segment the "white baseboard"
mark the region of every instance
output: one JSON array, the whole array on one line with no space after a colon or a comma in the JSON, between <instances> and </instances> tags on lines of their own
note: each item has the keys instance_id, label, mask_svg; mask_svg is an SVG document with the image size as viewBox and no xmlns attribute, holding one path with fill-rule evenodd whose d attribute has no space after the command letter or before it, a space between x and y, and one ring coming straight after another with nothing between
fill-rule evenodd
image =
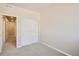
<instances>
[{"instance_id":1,"label":"white baseboard","mask_svg":"<svg viewBox=\"0 0 79 59\"><path fill-rule=\"evenodd\" d=\"M42 44L48 46L48 47L53 49L59 52L68 56L73 56L69 54L56 48L44 42L39 42Z\"/></svg>"},{"instance_id":2,"label":"white baseboard","mask_svg":"<svg viewBox=\"0 0 79 59\"><path fill-rule=\"evenodd\" d=\"M18 46L16 47L19 48L30 45L36 43L40 42L38 41L32 41L32 42L25 44Z\"/></svg>"}]
</instances>

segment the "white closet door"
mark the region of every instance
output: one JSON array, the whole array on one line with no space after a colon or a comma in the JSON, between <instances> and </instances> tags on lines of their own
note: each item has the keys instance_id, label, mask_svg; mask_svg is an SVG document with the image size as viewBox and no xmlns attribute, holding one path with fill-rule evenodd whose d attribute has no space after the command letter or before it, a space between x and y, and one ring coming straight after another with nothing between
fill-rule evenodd
<instances>
[{"instance_id":1,"label":"white closet door","mask_svg":"<svg viewBox=\"0 0 79 59\"><path fill-rule=\"evenodd\" d=\"M38 22L34 21L36 20L26 18L24 19L22 19L21 23L22 21L22 32L21 30L22 34L21 32L22 40L21 39L22 46L24 46L29 45L33 43L37 43L38 41Z\"/></svg>"},{"instance_id":2,"label":"white closet door","mask_svg":"<svg viewBox=\"0 0 79 59\"><path fill-rule=\"evenodd\" d=\"M38 23L34 20L20 17L18 17L17 20L17 48L19 48L23 46L30 45L30 44L38 42Z\"/></svg>"},{"instance_id":3,"label":"white closet door","mask_svg":"<svg viewBox=\"0 0 79 59\"><path fill-rule=\"evenodd\" d=\"M2 29L2 19L3 21L1 14L0 16L0 54L2 51L3 41L2 36L3 38Z\"/></svg>"}]
</instances>

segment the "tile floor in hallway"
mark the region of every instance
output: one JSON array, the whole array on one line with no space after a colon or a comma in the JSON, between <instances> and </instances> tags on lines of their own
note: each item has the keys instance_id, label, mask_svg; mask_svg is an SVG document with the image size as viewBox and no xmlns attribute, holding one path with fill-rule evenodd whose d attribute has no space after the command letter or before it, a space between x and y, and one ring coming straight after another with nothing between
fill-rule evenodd
<instances>
[{"instance_id":1,"label":"tile floor in hallway","mask_svg":"<svg viewBox=\"0 0 79 59\"><path fill-rule=\"evenodd\" d=\"M10 44L16 45L16 36L12 35L8 35L8 38L6 40L7 43L12 43Z\"/></svg>"},{"instance_id":2,"label":"tile floor in hallway","mask_svg":"<svg viewBox=\"0 0 79 59\"><path fill-rule=\"evenodd\" d=\"M57 51L50 48L40 43L36 43L26 46L25 46L21 48L17 48L13 45L10 43L5 43L5 45L4 45L2 53L0 55L3 56L65 56L65 55L59 52L57 52Z\"/></svg>"}]
</instances>

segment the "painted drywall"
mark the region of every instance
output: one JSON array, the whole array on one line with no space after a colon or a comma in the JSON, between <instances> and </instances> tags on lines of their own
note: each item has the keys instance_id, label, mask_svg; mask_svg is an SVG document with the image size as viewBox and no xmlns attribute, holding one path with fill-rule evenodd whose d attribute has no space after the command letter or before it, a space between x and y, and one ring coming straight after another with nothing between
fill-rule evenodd
<instances>
[{"instance_id":1,"label":"painted drywall","mask_svg":"<svg viewBox=\"0 0 79 59\"><path fill-rule=\"evenodd\" d=\"M16 36L16 23L14 22L7 22L9 23L5 26L9 27L7 29L8 35L11 35Z\"/></svg>"},{"instance_id":2,"label":"painted drywall","mask_svg":"<svg viewBox=\"0 0 79 59\"><path fill-rule=\"evenodd\" d=\"M0 15L0 54L2 50L2 41L3 43L2 38L2 19Z\"/></svg>"},{"instance_id":3,"label":"painted drywall","mask_svg":"<svg viewBox=\"0 0 79 59\"><path fill-rule=\"evenodd\" d=\"M17 31L16 34L17 34L17 48L27 45L27 41L26 40L29 40L28 38L30 38L31 37L31 39L29 39L33 41L33 43L36 43L37 41L38 40L37 35L36 35L37 33L36 32L33 32L31 33L32 30L31 30L31 28L29 28L29 25L26 26L26 25L25 25L22 27L22 24L25 24L26 22L24 22L24 20L27 20L27 24L29 22L30 25L31 25L31 27L33 27L33 24L35 24L35 22L38 24L38 21L39 21L39 16L41 14L38 13L30 10L27 10L28 9L20 8L20 7L17 7L12 5L6 5L6 4L2 4L0 5L0 13L1 15L9 15L9 16L15 16L16 17L16 22L18 23L16 25L17 25ZM32 22L29 22L29 19L31 19L32 20ZM29 44L31 44L32 42L31 41L29 41ZM35 36L33 37L32 34L35 34ZM37 39L35 40L35 37L37 38ZM31 30L30 32L27 31ZM32 23L33 21L34 23ZM28 30L26 30L28 28ZM25 30L24 32L23 30ZM22 33L24 33L23 35ZM27 35L29 35L28 37ZM24 39L23 37L25 37ZM24 22L24 23L21 22ZM28 34L26 35L26 34ZM31 24L32 23L32 24ZM23 29L23 30L22 30ZM28 33L27 32L28 32Z\"/></svg>"},{"instance_id":4,"label":"painted drywall","mask_svg":"<svg viewBox=\"0 0 79 59\"><path fill-rule=\"evenodd\" d=\"M40 38L41 40L40 41L44 42L52 46L53 47L54 47L71 55L79 55L79 4L53 4L53 7L49 8L46 10L40 13L40 15L41 13L40 18L41 16L40 21L41 19L40 24Z\"/></svg>"},{"instance_id":5,"label":"painted drywall","mask_svg":"<svg viewBox=\"0 0 79 59\"><path fill-rule=\"evenodd\" d=\"M5 23L3 15L2 18L2 38L4 43L5 41L5 34L6 36L5 31Z\"/></svg>"},{"instance_id":6,"label":"painted drywall","mask_svg":"<svg viewBox=\"0 0 79 59\"><path fill-rule=\"evenodd\" d=\"M11 21L13 22L9 22L5 17L6 24L5 28L6 36L5 40L6 40L10 37L11 38L12 37L16 37L16 22Z\"/></svg>"},{"instance_id":7,"label":"painted drywall","mask_svg":"<svg viewBox=\"0 0 79 59\"><path fill-rule=\"evenodd\" d=\"M22 33L20 34L24 36L20 37L22 38L21 42L23 47L24 46L26 45L27 42L27 45L31 44L35 42L38 42L38 23L37 22L32 20L33 19L24 18L26 19L22 19L21 22L22 25L20 26L22 26L21 31ZM24 42L25 44L23 44ZM25 34L25 32L26 32L26 33Z\"/></svg>"}]
</instances>

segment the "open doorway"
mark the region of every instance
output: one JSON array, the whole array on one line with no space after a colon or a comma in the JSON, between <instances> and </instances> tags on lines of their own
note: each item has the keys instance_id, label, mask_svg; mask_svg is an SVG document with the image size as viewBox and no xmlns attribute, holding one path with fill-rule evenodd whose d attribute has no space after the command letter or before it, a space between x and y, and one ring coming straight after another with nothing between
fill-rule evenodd
<instances>
[{"instance_id":1,"label":"open doorway","mask_svg":"<svg viewBox=\"0 0 79 59\"><path fill-rule=\"evenodd\" d=\"M4 14L3 19L4 17L5 27L5 43L9 43L15 46L16 46L16 17L12 16L5 16Z\"/></svg>"}]
</instances>

